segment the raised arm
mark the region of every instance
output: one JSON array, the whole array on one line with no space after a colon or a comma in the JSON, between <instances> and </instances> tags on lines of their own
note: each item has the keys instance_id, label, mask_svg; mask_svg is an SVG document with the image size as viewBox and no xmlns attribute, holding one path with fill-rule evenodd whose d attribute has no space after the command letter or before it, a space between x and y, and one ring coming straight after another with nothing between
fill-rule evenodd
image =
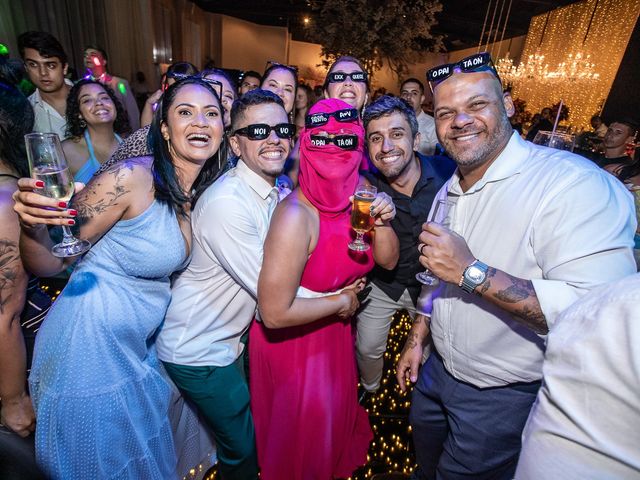
<instances>
[{"instance_id":1,"label":"raised arm","mask_svg":"<svg viewBox=\"0 0 640 480\"><path fill-rule=\"evenodd\" d=\"M258 286L258 302L261 319L268 328L281 328L310 323L334 314L347 318L351 317L359 305L356 295L364 286L364 279L359 280L338 294L315 298L301 298L296 295L307 260L315 245L319 226L317 217L308 205L303 204L299 197L299 191L295 191L282 203L277 208L274 214L266 241L264 259Z\"/></svg>"},{"instance_id":2,"label":"raised arm","mask_svg":"<svg viewBox=\"0 0 640 480\"><path fill-rule=\"evenodd\" d=\"M21 225L20 250L25 267L38 276L51 276L63 270L78 259L74 257L63 259L55 257L49 252L53 244L45 225L78 225L78 236L95 244L118 220L132 217L142 212L153 199L152 178L149 170L151 162L150 158L145 157L120 162L91 180L89 184L73 197L71 208L63 202L37 194L38 190L42 188L41 182L28 178L23 178L18 181L19 191L13 196L16 202L15 209L19 216Z\"/></svg>"},{"instance_id":3,"label":"raised arm","mask_svg":"<svg viewBox=\"0 0 640 480\"><path fill-rule=\"evenodd\" d=\"M35 427L35 417L29 396L26 390L26 351L20 323L20 316L24 307L28 277L23 267L19 253L19 241L20 229L17 216L13 210L12 189L5 186L0 187L0 366L0 397L2 401L2 408L0 412L0 423L25 438Z\"/></svg>"}]
</instances>

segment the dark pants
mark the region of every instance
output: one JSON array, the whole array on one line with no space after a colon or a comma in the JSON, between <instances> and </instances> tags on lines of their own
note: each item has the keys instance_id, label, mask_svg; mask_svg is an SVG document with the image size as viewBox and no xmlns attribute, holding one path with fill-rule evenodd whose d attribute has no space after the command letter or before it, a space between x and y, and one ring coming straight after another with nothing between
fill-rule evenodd
<instances>
[{"instance_id":1,"label":"dark pants","mask_svg":"<svg viewBox=\"0 0 640 480\"><path fill-rule=\"evenodd\" d=\"M223 367L189 366L164 363L166 369L172 379L181 391L196 404L214 433L219 463L219 472L222 480L255 480L258 476L257 456L255 446L255 434L253 421L249 406L249 391L244 375L243 356L240 356L233 364Z\"/></svg>"},{"instance_id":2,"label":"dark pants","mask_svg":"<svg viewBox=\"0 0 640 480\"><path fill-rule=\"evenodd\" d=\"M503 387L481 389L457 380L447 372L439 355L433 352L422 368L413 393L410 416L418 467L415 478L432 480L439 479L509 480L513 478L521 445L521 435L541 382L514 384Z\"/></svg>"}]
</instances>

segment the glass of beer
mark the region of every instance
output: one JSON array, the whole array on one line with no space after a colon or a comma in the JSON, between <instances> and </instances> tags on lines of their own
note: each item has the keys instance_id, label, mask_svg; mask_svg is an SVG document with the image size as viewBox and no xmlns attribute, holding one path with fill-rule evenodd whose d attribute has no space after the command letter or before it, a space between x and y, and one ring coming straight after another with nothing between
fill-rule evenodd
<instances>
[{"instance_id":1,"label":"glass of beer","mask_svg":"<svg viewBox=\"0 0 640 480\"><path fill-rule=\"evenodd\" d=\"M375 218L371 216L371 212L370 208L373 201L376 197L377 191L376 187L369 185L359 185L354 194L352 210L350 220L351 226L357 234L355 239L347 245L351 250L358 251L366 251L371 247L364 240L364 234L371 230L374 226Z\"/></svg>"},{"instance_id":2,"label":"glass of beer","mask_svg":"<svg viewBox=\"0 0 640 480\"><path fill-rule=\"evenodd\" d=\"M44 183L44 188L38 193L68 203L74 192L74 185L73 178L69 170L63 153L58 135L53 133L33 133L25 135L26 149L32 178L39 180ZM62 242L53 246L51 252L55 257L68 257L80 255L88 250L91 246L90 241L78 239L74 236L68 226L62 226L63 234Z\"/></svg>"},{"instance_id":3,"label":"glass of beer","mask_svg":"<svg viewBox=\"0 0 640 480\"><path fill-rule=\"evenodd\" d=\"M433 207L433 209L429 221L436 223L447 228L451 227L451 215L454 204L452 201L445 199L438 199ZM440 280L427 269L424 271L416 274L416 279L421 283L428 286L437 286Z\"/></svg>"}]
</instances>

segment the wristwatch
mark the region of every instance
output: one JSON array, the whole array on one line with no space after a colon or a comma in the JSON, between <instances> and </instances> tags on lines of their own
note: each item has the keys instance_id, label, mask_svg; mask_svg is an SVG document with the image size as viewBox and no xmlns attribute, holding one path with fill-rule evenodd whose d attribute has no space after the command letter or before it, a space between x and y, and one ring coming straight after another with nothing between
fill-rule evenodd
<instances>
[{"instance_id":1,"label":"wristwatch","mask_svg":"<svg viewBox=\"0 0 640 480\"><path fill-rule=\"evenodd\" d=\"M466 292L470 293L474 291L476 287L483 283L485 281L488 269L488 266L476 259L464 270L462 277L458 285L460 287Z\"/></svg>"}]
</instances>

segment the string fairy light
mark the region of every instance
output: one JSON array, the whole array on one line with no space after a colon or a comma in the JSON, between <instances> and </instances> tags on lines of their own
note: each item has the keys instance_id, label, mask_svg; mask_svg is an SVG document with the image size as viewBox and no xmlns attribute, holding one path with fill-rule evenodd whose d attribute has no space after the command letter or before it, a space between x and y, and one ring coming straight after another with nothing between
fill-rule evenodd
<instances>
[{"instance_id":1,"label":"string fairy light","mask_svg":"<svg viewBox=\"0 0 640 480\"><path fill-rule=\"evenodd\" d=\"M526 60L521 77L517 76L517 68L509 57L497 61L508 82L511 74L515 74L512 95L526 101L529 110L535 112L556 103L562 98L569 109L569 117L567 123L576 129L588 128L591 116L600 112L608 95L640 11L640 0L630 0L623 2L616 0L586 0L532 18L522 55Z\"/></svg>"}]
</instances>

